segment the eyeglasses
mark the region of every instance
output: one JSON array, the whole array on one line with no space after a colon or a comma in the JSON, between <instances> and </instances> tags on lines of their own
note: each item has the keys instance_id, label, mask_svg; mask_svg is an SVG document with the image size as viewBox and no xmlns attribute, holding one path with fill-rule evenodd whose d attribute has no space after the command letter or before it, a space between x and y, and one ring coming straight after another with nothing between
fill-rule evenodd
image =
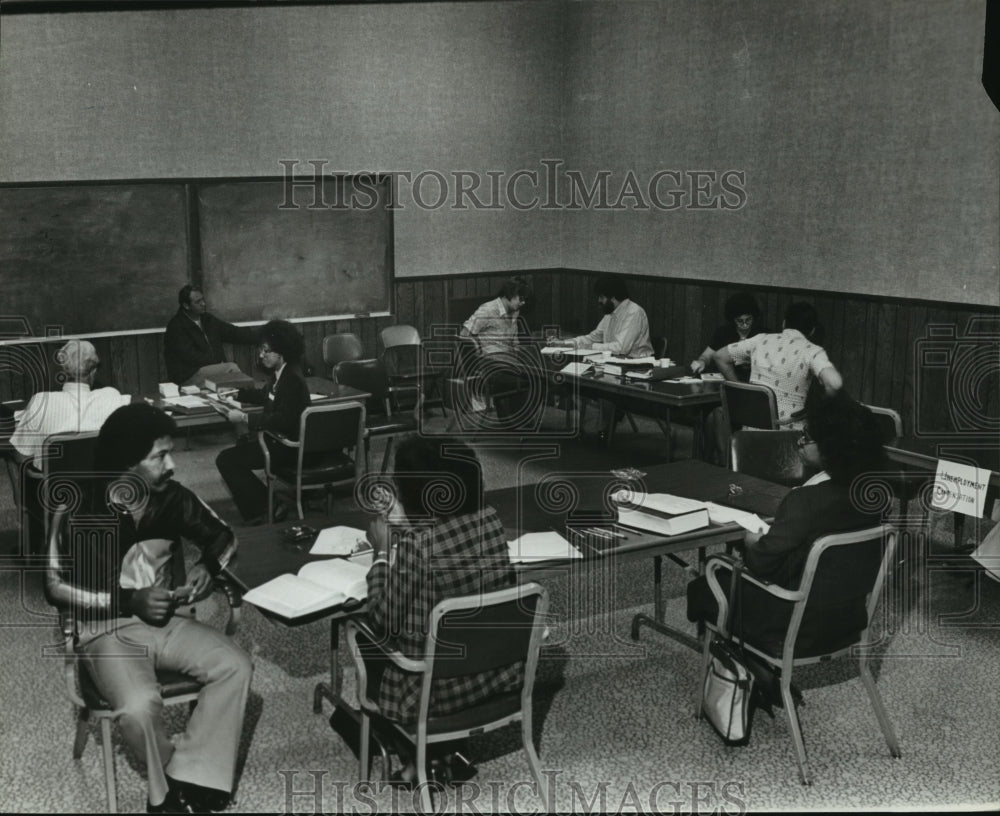
<instances>
[{"instance_id":1,"label":"eyeglasses","mask_svg":"<svg viewBox=\"0 0 1000 816\"><path fill-rule=\"evenodd\" d=\"M804 432L798 441L798 446L805 446L815 444L815 440L811 438L808 432Z\"/></svg>"},{"instance_id":2,"label":"eyeglasses","mask_svg":"<svg viewBox=\"0 0 1000 816\"><path fill-rule=\"evenodd\" d=\"M258 346L258 352L260 355L264 355L276 352L272 349L267 346Z\"/></svg>"},{"instance_id":3,"label":"eyeglasses","mask_svg":"<svg viewBox=\"0 0 1000 816\"><path fill-rule=\"evenodd\" d=\"M737 317L735 320L735 324L740 327L748 327L753 325L754 319L751 315L747 317Z\"/></svg>"}]
</instances>

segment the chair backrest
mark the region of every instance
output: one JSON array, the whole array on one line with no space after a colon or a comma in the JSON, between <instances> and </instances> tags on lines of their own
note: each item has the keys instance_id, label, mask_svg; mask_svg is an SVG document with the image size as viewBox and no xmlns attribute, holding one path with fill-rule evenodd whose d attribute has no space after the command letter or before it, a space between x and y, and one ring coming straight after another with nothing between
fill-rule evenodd
<instances>
[{"instance_id":1,"label":"chair backrest","mask_svg":"<svg viewBox=\"0 0 1000 816\"><path fill-rule=\"evenodd\" d=\"M379 415L387 413L388 409L387 403L389 386L385 366L380 359L371 359L343 361L334 366L334 378L339 384L346 385L372 394L367 403L368 414Z\"/></svg>"},{"instance_id":2,"label":"chair backrest","mask_svg":"<svg viewBox=\"0 0 1000 816\"><path fill-rule=\"evenodd\" d=\"M890 408L867 405L874 415L879 427L884 440L888 442L903 436L902 420L898 412Z\"/></svg>"},{"instance_id":3,"label":"chair backrest","mask_svg":"<svg viewBox=\"0 0 1000 816\"><path fill-rule=\"evenodd\" d=\"M340 333L324 337L322 349L324 364L328 369L332 369L337 363L347 360L357 360L363 357L363 347L358 337L352 333Z\"/></svg>"},{"instance_id":4,"label":"chair backrest","mask_svg":"<svg viewBox=\"0 0 1000 816\"><path fill-rule=\"evenodd\" d=\"M310 406L303 411L300 420L300 459L309 453L326 452L357 448L363 449L366 409L362 403L353 401L326 405Z\"/></svg>"},{"instance_id":5,"label":"chair backrest","mask_svg":"<svg viewBox=\"0 0 1000 816\"><path fill-rule=\"evenodd\" d=\"M415 327L408 325L395 325L384 328L381 332L381 338L384 350L397 346L414 345L419 345L421 342L420 334Z\"/></svg>"},{"instance_id":6,"label":"chair backrest","mask_svg":"<svg viewBox=\"0 0 1000 816\"><path fill-rule=\"evenodd\" d=\"M42 471L45 476L88 472L93 470L99 431L57 434L46 437L42 447Z\"/></svg>"},{"instance_id":7,"label":"chair backrest","mask_svg":"<svg viewBox=\"0 0 1000 816\"><path fill-rule=\"evenodd\" d=\"M815 468L806 466L799 454L799 441L803 432L796 430L739 430L731 436L731 463L734 471L790 487L801 485L816 472Z\"/></svg>"},{"instance_id":8,"label":"chair backrest","mask_svg":"<svg viewBox=\"0 0 1000 816\"><path fill-rule=\"evenodd\" d=\"M388 377L400 377L415 376L420 372L421 356L421 349L419 345L404 344L387 347L383 352L382 360Z\"/></svg>"},{"instance_id":9,"label":"chair backrest","mask_svg":"<svg viewBox=\"0 0 1000 816\"><path fill-rule=\"evenodd\" d=\"M778 415L775 395L772 389L764 385L725 381L721 383L720 395L726 426L731 429L735 424L763 430L776 430L778 426Z\"/></svg>"},{"instance_id":10,"label":"chair backrest","mask_svg":"<svg viewBox=\"0 0 1000 816\"><path fill-rule=\"evenodd\" d=\"M662 335L654 335L650 339L653 350L655 359L661 359L667 356L667 350L668 342L666 337Z\"/></svg>"},{"instance_id":11,"label":"chair backrest","mask_svg":"<svg viewBox=\"0 0 1000 816\"><path fill-rule=\"evenodd\" d=\"M784 646L784 659L791 660L804 614L815 609L821 616L829 617L832 609L841 611L837 622L850 627L851 622L842 619L847 609L864 609L864 620L857 621L858 636L852 642L859 642L869 626L888 571L892 568L897 540L896 530L889 524L856 531L826 535L816 540L811 547L805 563L799 588L804 597L794 605Z\"/></svg>"}]
</instances>

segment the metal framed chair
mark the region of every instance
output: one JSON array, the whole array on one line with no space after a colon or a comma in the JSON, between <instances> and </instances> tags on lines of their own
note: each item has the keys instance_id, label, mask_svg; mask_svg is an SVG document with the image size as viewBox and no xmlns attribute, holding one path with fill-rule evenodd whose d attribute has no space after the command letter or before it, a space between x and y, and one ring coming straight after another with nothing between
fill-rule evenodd
<instances>
[{"instance_id":1,"label":"metal framed chair","mask_svg":"<svg viewBox=\"0 0 1000 816\"><path fill-rule=\"evenodd\" d=\"M382 436L387 437L386 447L383 456L381 470L385 472L392 452L395 435L416 431L418 427L417 417L421 407L419 397L411 415L395 410L393 404L395 394L388 378L384 363L377 359L342 361L333 369L337 382L369 393L365 421L365 459L367 464L369 456L371 438Z\"/></svg>"},{"instance_id":2,"label":"metal framed chair","mask_svg":"<svg viewBox=\"0 0 1000 816\"><path fill-rule=\"evenodd\" d=\"M809 479L817 470L807 467L800 456L798 443L803 433L797 430L739 430L731 435L731 463L734 471L790 487L799 486Z\"/></svg>"},{"instance_id":3,"label":"metal framed chair","mask_svg":"<svg viewBox=\"0 0 1000 816\"><path fill-rule=\"evenodd\" d=\"M419 332L415 327L408 325L396 325L386 327L381 331L380 335L384 349L389 349L397 346L416 345L420 345L421 339Z\"/></svg>"},{"instance_id":4,"label":"metal framed chair","mask_svg":"<svg viewBox=\"0 0 1000 816\"><path fill-rule=\"evenodd\" d=\"M324 338L322 347L323 361L327 371L331 372L334 380L337 380L333 372L338 363L347 360L357 360L362 358L364 353L362 344L359 338L353 333L341 333L328 335Z\"/></svg>"},{"instance_id":5,"label":"metal framed chair","mask_svg":"<svg viewBox=\"0 0 1000 816\"><path fill-rule=\"evenodd\" d=\"M365 438L366 407L358 401L325 405L311 406L303 411L300 420L299 440L295 442L270 431L265 431L258 437L265 456L265 477L268 489L268 522L273 523L274 492L277 481L294 486L298 518L304 518L302 495L304 491L327 490L327 514L331 513L332 487L354 483L363 473L361 453ZM282 462L273 455L272 448L283 449L295 452L294 462ZM353 458L344 451L355 450Z\"/></svg>"},{"instance_id":6,"label":"metal framed chair","mask_svg":"<svg viewBox=\"0 0 1000 816\"><path fill-rule=\"evenodd\" d=\"M368 781L372 715L379 715L377 692L381 676L380 665L388 661L406 671L421 675L420 703L416 721L408 724L383 719L414 746L422 809L433 812L433 801L426 770L428 745L484 733L520 721L523 745L545 811L549 808L532 733L532 695L548 606L548 591L535 582L497 591L441 601L431 611L424 657L418 661L391 649L385 638L375 634L362 623L353 619L344 628L357 671L359 700L361 707L361 743L359 755L359 781ZM441 716L432 716L434 680L455 678L512 665L524 662L524 684L519 690L501 693L459 712Z\"/></svg>"},{"instance_id":7,"label":"metal framed chair","mask_svg":"<svg viewBox=\"0 0 1000 816\"><path fill-rule=\"evenodd\" d=\"M729 452L731 445L731 433L743 427L764 430L777 430L779 426L776 398L772 389L764 385L722 381L720 389L723 433L729 437L719 453Z\"/></svg>"},{"instance_id":8,"label":"metal framed chair","mask_svg":"<svg viewBox=\"0 0 1000 816\"><path fill-rule=\"evenodd\" d=\"M808 764L800 723L791 688L793 668L824 661L854 653L858 660L860 676L892 756L900 757L899 746L893 727L869 666L869 628L887 575L892 568L897 539L896 530L887 524L867 529L823 536L812 543L798 589L792 590L760 581L745 572L741 572L744 615L752 600L772 600L788 614L788 624L780 643L765 643L751 632L731 632L726 624L729 619L728 596L718 577L719 570L732 570L732 560L724 556L711 556L706 565L706 579L718 606L717 621L707 621L703 641L702 671L699 680L698 710L700 715L701 692L710 660L710 645L714 634L730 638L780 672L780 693L789 724L802 784L810 784Z\"/></svg>"},{"instance_id":9,"label":"metal framed chair","mask_svg":"<svg viewBox=\"0 0 1000 816\"><path fill-rule=\"evenodd\" d=\"M80 760L88 742L91 722L96 719L100 723L102 757L105 781L108 814L118 812L114 751L111 726L124 712L116 709L103 697L77 651L78 639L77 622L70 611L57 607L59 613L60 649L63 659L64 690L75 709L76 728L72 752L73 760ZM187 703L193 709L203 685L193 676L177 671L157 670L156 675L163 704L167 706ZM92 518L78 526L74 523L69 506L63 505L54 511L49 539L49 552L53 555L59 551L61 536L93 537L97 531ZM226 597L229 612L225 627L226 634L231 636L235 633L239 623L242 597L235 585L223 579L216 578L215 588ZM174 576L175 585L183 585L184 574ZM176 559L175 563L183 570L183 559ZM49 564L54 564L58 558L52 557Z\"/></svg>"}]
</instances>

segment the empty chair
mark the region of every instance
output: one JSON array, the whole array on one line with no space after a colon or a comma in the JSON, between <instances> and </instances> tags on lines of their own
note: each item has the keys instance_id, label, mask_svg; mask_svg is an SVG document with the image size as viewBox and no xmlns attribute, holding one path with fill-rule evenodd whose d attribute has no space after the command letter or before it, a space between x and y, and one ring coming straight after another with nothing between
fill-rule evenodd
<instances>
[{"instance_id":1,"label":"empty chair","mask_svg":"<svg viewBox=\"0 0 1000 816\"><path fill-rule=\"evenodd\" d=\"M354 619L346 627L347 640L357 669L358 693L362 716L359 761L360 782L368 781L371 716L378 716L378 684L381 680L380 664L390 661L405 671L421 674L420 708L415 722L405 723L381 719L413 745L423 811L433 812L433 803L426 773L428 745L477 735L517 722L521 723L522 744L545 811L549 808L532 733L532 694L548 605L548 591L535 582L491 592L441 601L431 611L423 659L415 660L393 650L390 642ZM502 692L452 715L432 716L433 686L436 679L463 677L524 662L524 683L520 690Z\"/></svg>"},{"instance_id":2,"label":"empty chair","mask_svg":"<svg viewBox=\"0 0 1000 816\"><path fill-rule=\"evenodd\" d=\"M421 344L421 338L419 333L415 327L408 325L395 325L384 328L381 332L381 338L384 349L389 349L396 346L417 345Z\"/></svg>"},{"instance_id":3,"label":"empty chair","mask_svg":"<svg viewBox=\"0 0 1000 816\"><path fill-rule=\"evenodd\" d=\"M334 368L334 377L337 382L369 393L365 422L365 458L367 464L371 438L384 435L387 439L381 470L385 471L390 457L395 435L415 431L418 426L417 417L420 407L419 401L412 414L398 411L393 405L394 395L383 362L377 359L342 361Z\"/></svg>"},{"instance_id":4,"label":"empty chair","mask_svg":"<svg viewBox=\"0 0 1000 816\"><path fill-rule=\"evenodd\" d=\"M775 430L779 428L776 398L772 389L764 385L724 381L720 386L721 412L721 430L717 427L716 434L721 445L718 455L727 457L731 446L731 434L743 427L765 430Z\"/></svg>"},{"instance_id":5,"label":"empty chair","mask_svg":"<svg viewBox=\"0 0 1000 816\"><path fill-rule=\"evenodd\" d=\"M357 360L363 358L363 347L358 337L352 333L339 333L341 334L328 335L324 338L322 347L323 359L326 370L332 372L334 368L340 361Z\"/></svg>"},{"instance_id":6,"label":"empty chair","mask_svg":"<svg viewBox=\"0 0 1000 816\"><path fill-rule=\"evenodd\" d=\"M301 414L299 440L295 442L269 431L264 431L259 438L265 459L265 478L268 490L268 522L273 524L274 491L276 483L280 482L293 486L299 519L303 519L302 493L311 490L327 490L327 513L329 514L332 487L353 483L362 475L361 454L365 436L365 407L359 401L307 407ZM271 445L291 449L297 452L294 462L282 464L272 461ZM346 450L354 450L352 458Z\"/></svg>"},{"instance_id":7,"label":"empty chair","mask_svg":"<svg viewBox=\"0 0 1000 816\"><path fill-rule=\"evenodd\" d=\"M882 525L864 530L823 536L812 543L798 588L794 591L761 581L741 571L743 615L749 615L752 605L765 603L777 610L769 617L773 629L780 615L787 616L787 626L779 643L750 629L729 625L728 595L716 573L732 570L732 562L725 556L712 556L706 564L706 579L719 608L716 621L706 621L698 699L710 661L710 646L714 633L731 638L780 672L780 692L793 741L802 784L811 784L800 723L791 688L793 667L820 662L855 653L858 659L860 677L892 756L900 757L897 738L869 667L869 629L887 572L891 569L897 536L892 526Z\"/></svg>"},{"instance_id":8,"label":"empty chair","mask_svg":"<svg viewBox=\"0 0 1000 816\"><path fill-rule=\"evenodd\" d=\"M666 337L662 335L658 335L654 336L651 336L650 341L654 351L654 357L657 359L661 359L667 357L667 350L668 342Z\"/></svg>"},{"instance_id":9,"label":"empty chair","mask_svg":"<svg viewBox=\"0 0 1000 816\"><path fill-rule=\"evenodd\" d=\"M815 468L806 465L799 453L799 441L804 434L800 430L753 430L745 429L733 433L731 439L731 463L734 471L790 487L801 485L817 472Z\"/></svg>"}]
</instances>

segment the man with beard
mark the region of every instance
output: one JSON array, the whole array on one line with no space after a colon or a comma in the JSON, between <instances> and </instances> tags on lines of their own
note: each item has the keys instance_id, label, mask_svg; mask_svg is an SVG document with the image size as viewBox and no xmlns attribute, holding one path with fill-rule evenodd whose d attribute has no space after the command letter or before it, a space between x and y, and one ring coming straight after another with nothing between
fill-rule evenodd
<instances>
[{"instance_id":1,"label":"man with beard","mask_svg":"<svg viewBox=\"0 0 1000 816\"><path fill-rule=\"evenodd\" d=\"M223 810L230 800L252 669L250 657L225 634L184 614L190 604L209 595L215 578L234 556L237 544L232 530L189 490L173 480L172 438L177 426L163 411L147 404L132 404L115 410L100 429L95 460L97 473L86 514L112 520L114 535L53 535L46 579L47 596L54 605L73 612L78 628L78 653L101 695L121 714L119 722L125 741L147 764L149 812L191 813ZM171 741L164 728L156 670L174 670L190 675L203 684L184 733ZM186 584L175 586L183 571L182 537L200 550L199 558L187 571Z\"/></svg>"},{"instance_id":2,"label":"man with beard","mask_svg":"<svg viewBox=\"0 0 1000 816\"><path fill-rule=\"evenodd\" d=\"M648 320L644 309L629 299L627 285L621 277L609 275L599 278L595 285L595 293L604 315L595 330L588 334L565 340L551 340L548 345L573 347L607 352L616 357L638 358L654 356L654 352L650 339Z\"/></svg>"}]
</instances>

